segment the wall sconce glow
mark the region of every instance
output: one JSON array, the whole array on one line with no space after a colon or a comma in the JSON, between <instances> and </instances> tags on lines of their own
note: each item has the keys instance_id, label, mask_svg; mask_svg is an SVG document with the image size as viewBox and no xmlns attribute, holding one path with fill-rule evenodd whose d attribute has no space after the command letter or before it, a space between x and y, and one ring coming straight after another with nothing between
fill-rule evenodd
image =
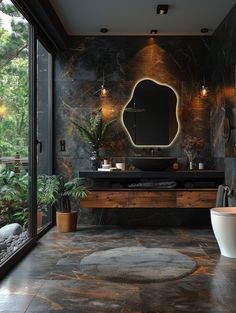
<instances>
[{"instance_id":1,"label":"wall sconce glow","mask_svg":"<svg viewBox=\"0 0 236 313\"><path fill-rule=\"evenodd\" d=\"M153 148L157 147L168 148L176 141L180 131L180 123L178 114L179 108L179 97L177 91L172 86L147 77L144 77L136 82L132 89L130 98L122 109L121 118L121 122L127 134L131 144L135 147L140 148Z\"/></svg>"}]
</instances>

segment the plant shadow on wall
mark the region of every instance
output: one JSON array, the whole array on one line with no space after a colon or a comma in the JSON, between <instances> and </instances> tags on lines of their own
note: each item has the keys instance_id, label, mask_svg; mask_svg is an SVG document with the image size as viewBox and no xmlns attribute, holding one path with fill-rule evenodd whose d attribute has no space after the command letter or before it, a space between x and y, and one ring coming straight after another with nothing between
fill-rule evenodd
<instances>
[{"instance_id":1,"label":"plant shadow on wall","mask_svg":"<svg viewBox=\"0 0 236 313\"><path fill-rule=\"evenodd\" d=\"M96 111L98 112L94 112L90 115L79 118L78 121L71 121L77 129L79 136L84 142L89 144L91 148L91 155L90 157L92 170L96 170L99 166L100 158L100 149L104 144L107 138L107 133L111 126L116 120L112 120L107 123L103 118L101 111Z\"/></svg>"}]
</instances>

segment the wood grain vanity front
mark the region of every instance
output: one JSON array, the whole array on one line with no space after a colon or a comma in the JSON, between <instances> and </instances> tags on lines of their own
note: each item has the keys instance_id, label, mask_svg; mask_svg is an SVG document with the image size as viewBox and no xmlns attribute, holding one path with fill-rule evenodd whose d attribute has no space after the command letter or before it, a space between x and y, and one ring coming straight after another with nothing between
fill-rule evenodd
<instances>
[{"instance_id":1,"label":"wood grain vanity front","mask_svg":"<svg viewBox=\"0 0 236 313\"><path fill-rule=\"evenodd\" d=\"M176 194L176 207L179 208L210 208L215 206L217 190L198 190L196 191L177 191Z\"/></svg>"},{"instance_id":2,"label":"wood grain vanity front","mask_svg":"<svg viewBox=\"0 0 236 313\"><path fill-rule=\"evenodd\" d=\"M129 198L128 207L131 208L156 208L175 207L176 205L175 192L171 191L129 191Z\"/></svg>"},{"instance_id":3,"label":"wood grain vanity front","mask_svg":"<svg viewBox=\"0 0 236 313\"><path fill-rule=\"evenodd\" d=\"M128 201L128 191L112 191L108 190L110 191L90 191L87 197L81 200L80 203L80 208L123 208L127 207Z\"/></svg>"},{"instance_id":4,"label":"wood grain vanity front","mask_svg":"<svg viewBox=\"0 0 236 313\"><path fill-rule=\"evenodd\" d=\"M94 182L93 188L85 199L81 200L80 204L80 208L158 208L211 208L215 206L217 191L217 186L224 183L224 172L220 171L203 170L203 171L155 171L130 171L110 172L88 171L80 172L80 177L92 179ZM132 188L128 185L141 179L149 180L158 179L169 179L177 182L178 187L173 189L137 188ZM191 189L185 187L185 182L194 184L200 183L201 185L215 186L213 187L198 188L196 187Z\"/></svg>"},{"instance_id":5,"label":"wood grain vanity front","mask_svg":"<svg viewBox=\"0 0 236 313\"><path fill-rule=\"evenodd\" d=\"M91 191L85 199L81 200L80 205L81 208L210 208L215 206L216 196L217 190L213 189L203 190L155 190L150 191L138 190L118 190L114 191L108 190L97 190Z\"/></svg>"}]
</instances>

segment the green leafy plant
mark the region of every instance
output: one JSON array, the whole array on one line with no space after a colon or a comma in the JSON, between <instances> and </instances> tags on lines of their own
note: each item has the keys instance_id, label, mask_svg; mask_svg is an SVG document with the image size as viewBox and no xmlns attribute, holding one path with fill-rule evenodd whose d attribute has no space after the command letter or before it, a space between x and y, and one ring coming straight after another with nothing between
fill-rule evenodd
<instances>
[{"instance_id":1,"label":"green leafy plant","mask_svg":"<svg viewBox=\"0 0 236 313\"><path fill-rule=\"evenodd\" d=\"M27 213L28 209L28 175L26 171L22 170L17 174L10 170L6 169L2 169L0 172L0 225L4 225L13 222L20 222L24 227L27 223L28 219ZM21 217L21 211L24 211L24 213Z\"/></svg>"},{"instance_id":2,"label":"green leafy plant","mask_svg":"<svg viewBox=\"0 0 236 313\"><path fill-rule=\"evenodd\" d=\"M37 208L42 211L44 217L46 215L48 206L53 204L56 202L59 190L59 181L57 176L55 175L50 176L48 175L39 175L37 179Z\"/></svg>"},{"instance_id":3,"label":"green leafy plant","mask_svg":"<svg viewBox=\"0 0 236 313\"><path fill-rule=\"evenodd\" d=\"M20 224L26 229L28 227L29 217L29 212L28 207L24 208L23 208L17 212L13 214L14 220Z\"/></svg>"},{"instance_id":4,"label":"green leafy plant","mask_svg":"<svg viewBox=\"0 0 236 313\"><path fill-rule=\"evenodd\" d=\"M83 180L79 178L75 178L69 181L65 182L64 178L60 176L58 179L59 183L59 190L57 198L57 210L60 212L71 212L71 199L82 199L86 197L88 192L87 188L83 185Z\"/></svg>"},{"instance_id":5,"label":"green leafy plant","mask_svg":"<svg viewBox=\"0 0 236 313\"><path fill-rule=\"evenodd\" d=\"M108 130L115 120L113 120L109 122L104 121L101 112L97 112L92 114L92 115L88 117L84 117L80 118L78 122L72 121L78 132L80 137L84 142L89 143L94 150L98 151L99 149L103 144Z\"/></svg>"}]
</instances>

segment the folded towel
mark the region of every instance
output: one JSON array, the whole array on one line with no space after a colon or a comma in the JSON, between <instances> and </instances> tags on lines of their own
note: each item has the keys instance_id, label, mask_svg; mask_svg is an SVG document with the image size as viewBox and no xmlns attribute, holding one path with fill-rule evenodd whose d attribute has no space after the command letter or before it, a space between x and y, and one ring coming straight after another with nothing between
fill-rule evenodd
<instances>
[{"instance_id":1,"label":"folded towel","mask_svg":"<svg viewBox=\"0 0 236 313\"><path fill-rule=\"evenodd\" d=\"M129 187L134 188L138 187L139 188L143 187L156 188L175 188L177 184L173 181L142 181L138 183L135 183L129 184Z\"/></svg>"},{"instance_id":2,"label":"folded towel","mask_svg":"<svg viewBox=\"0 0 236 313\"><path fill-rule=\"evenodd\" d=\"M229 197L232 197L232 190L229 186L225 185L219 185L218 187L216 201L216 207L227 207L229 204Z\"/></svg>"}]
</instances>

